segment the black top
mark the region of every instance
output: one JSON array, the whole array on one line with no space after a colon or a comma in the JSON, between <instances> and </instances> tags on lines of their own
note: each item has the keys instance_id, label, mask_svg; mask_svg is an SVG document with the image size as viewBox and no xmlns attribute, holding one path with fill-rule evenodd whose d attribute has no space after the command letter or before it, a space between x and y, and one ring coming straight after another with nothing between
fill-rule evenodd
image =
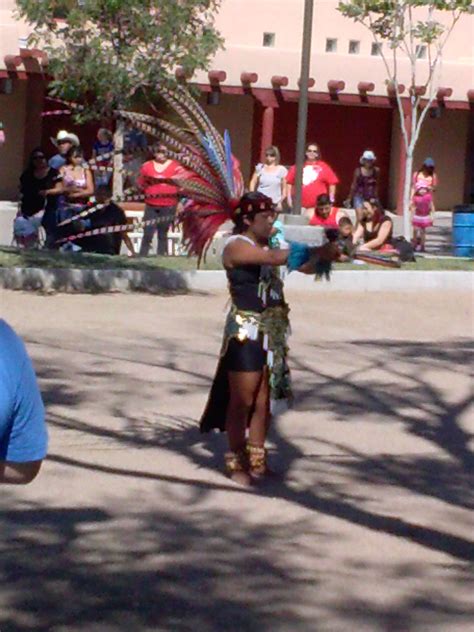
<instances>
[{"instance_id":1,"label":"black top","mask_svg":"<svg viewBox=\"0 0 474 632\"><path fill-rule=\"evenodd\" d=\"M122 238L122 232L120 232L98 235L85 238L77 241L77 242L85 252L93 252L112 255L120 253ZM102 209L97 211L90 216L90 229L122 225L127 224L127 219L124 210L113 202L110 203Z\"/></svg>"},{"instance_id":2,"label":"black top","mask_svg":"<svg viewBox=\"0 0 474 632\"><path fill-rule=\"evenodd\" d=\"M231 298L233 303L238 309L246 311L253 311L259 313L263 312L265 308L284 304L283 283L280 278L276 267L271 266L250 264L232 268L226 270Z\"/></svg>"},{"instance_id":3,"label":"black top","mask_svg":"<svg viewBox=\"0 0 474 632\"><path fill-rule=\"evenodd\" d=\"M392 220L387 216L383 215L380 219L378 223L372 226L372 230L369 230L366 225L367 222L361 221L364 231L363 238L365 243L377 237L379 230L383 223L387 222L387 221L392 223ZM388 241L390 241L392 237L392 230L391 230L388 237Z\"/></svg>"},{"instance_id":4,"label":"black top","mask_svg":"<svg viewBox=\"0 0 474 632\"><path fill-rule=\"evenodd\" d=\"M49 195L46 198L38 192L53 188L56 184L59 178L59 171L50 167L45 177L41 178L36 178L31 170L27 170L20 176L20 190L22 195L21 206L21 212L25 217L29 217L44 209L48 213L56 211L58 200L58 196Z\"/></svg>"}]
</instances>

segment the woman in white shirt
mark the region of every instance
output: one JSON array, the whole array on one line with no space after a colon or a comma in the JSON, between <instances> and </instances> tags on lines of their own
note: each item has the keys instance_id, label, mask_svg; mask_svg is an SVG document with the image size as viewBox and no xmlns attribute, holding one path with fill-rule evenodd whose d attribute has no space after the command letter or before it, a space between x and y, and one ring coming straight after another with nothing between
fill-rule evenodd
<instances>
[{"instance_id":1,"label":"woman in white shirt","mask_svg":"<svg viewBox=\"0 0 474 632\"><path fill-rule=\"evenodd\" d=\"M269 146L265 152L265 163L259 163L256 167L251 179L249 187L250 191L257 191L271 198L278 211L282 211L282 201L286 198L287 190L286 177L288 172L286 168L280 164L280 152L276 146Z\"/></svg>"}]
</instances>

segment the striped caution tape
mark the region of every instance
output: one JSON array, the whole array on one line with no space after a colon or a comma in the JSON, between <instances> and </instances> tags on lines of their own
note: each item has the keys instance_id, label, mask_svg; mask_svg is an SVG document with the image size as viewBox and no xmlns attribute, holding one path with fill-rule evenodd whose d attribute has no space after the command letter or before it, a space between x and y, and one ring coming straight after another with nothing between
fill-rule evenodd
<instances>
[{"instance_id":1,"label":"striped caution tape","mask_svg":"<svg viewBox=\"0 0 474 632\"><path fill-rule=\"evenodd\" d=\"M141 193L131 193L111 199L111 201L115 203L128 202L140 202L151 199L170 198L170 193L148 195ZM77 220L83 219L104 208L108 204L94 204L95 200L91 199L93 206L87 208L73 216L57 224L58 227L63 227Z\"/></svg>"},{"instance_id":2,"label":"striped caution tape","mask_svg":"<svg viewBox=\"0 0 474 632\"><path fill-rule=\"evenodd\" d=\"M175 215L167 215L165 216L161 216L155 219L138 221L130 223L103 227L94 229L90 229L64 238L55 241L57 245L87 237L109 234L128 232L133 232L147 226L171 222L175 219Z\"/></svg>"}]
</instances>

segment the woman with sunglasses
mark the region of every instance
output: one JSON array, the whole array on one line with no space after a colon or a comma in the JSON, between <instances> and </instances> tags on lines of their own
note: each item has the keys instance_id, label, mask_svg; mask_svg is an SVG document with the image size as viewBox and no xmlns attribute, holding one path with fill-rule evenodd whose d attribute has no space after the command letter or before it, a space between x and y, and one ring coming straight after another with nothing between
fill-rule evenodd
<instances>
[{"instance_id":1,"label":"woman with sunglasses","mask_svg":"<svg viewBox=\"0 0 474 632\"><path fill-rule=\"evenodd\" d=\"M256 167L249 184L249 191L257 191L271 198L278 211L282 211L282 201L286 198L287 188L286 178L288 171L285 167L280 164L280 153L278 147L274 146L269 146L265 152L265 163L259 163Z\"/></svg>"},{"instance_id":2,"label":"woman with sunglasses","mask_svg":"<svg viewBox=\"0 0 474 632\"><path fill-rule=\"evenodd\" d=\"M32 151L27 167L20 177L20 209L19 216L28 222L32 235L37 233L40 223L45 229L48 243L53 238L58 198L62 190L59 171L49 165L45 154L39 146ZM26 232L29 227L23 222L16 222L17 226L23 225ZM42 218L35 216L44 210Z\"/></svg>"},{"instance_id":3,"label":"woman with sunglasses","mask_svg":"<svg viewBox=\"0 0 474 632\"><path fill-rule=\"evenodd\" d=\"M318 196L325 194L329 196L332 204L334 203L336 194L336 185L340 181L330 166L321 159L319 147L317 143L312 142L307 145L305 162L303 167L302 188L302 202L301 214L309 219L313 217ZM292 195L296 180L296 167L295 165L290 168L287 176L288 190L287 196L289 207L293 205Z\"/></svg>"},{"instance_id":4,"label":"woman with sunglasses","mask_svg":"<svg viewBox=\"0 0 474 632\"><path fill-rule=\"evenodd\" d=\"M277 214L270 198L258 192L244 194L233 214L234 232L225 245L222 257L228 280L231 302L231 307L227 317L220 359L206 408L200 423L201 432L207 432L215 428L227 431L229 447L225 457L226 476L238 484L247 485L269 473L266 462L265 442L273 411L284 402L291 399L290 373L287 363L287 337L289 332L288 307L283 294L283 284L278 271L279 266L288 264L302 272L314 273L314 260L331 261L337 258L337 248L332 244L310 250L306 247L306 263L298 257L298 264L293 257L302 246L293 244L289 249L269 249L269 241Z\"/></svg>"},{"instance_id":5,"label":"woman with sunglasses","mask_svg":"<svg viewBox=\"0 0 474 632\"><path fill-rule=\"evenodd\" d=\"M153 158L142 165L137 181L137 185L143 192L145 196L145 210L144 221L159 220L156 224L150 224L145 227L139 254L141 256L148 256L155 231L157 234L157 255L163 256L168 254L168 232L173 222L175 216L181 208L178 202L178 187L172 183L172 179L177 176L181 169L180 165L177 161L170 158L166 145L160 144L153 149Z\"/></svg>"}]
</instances>

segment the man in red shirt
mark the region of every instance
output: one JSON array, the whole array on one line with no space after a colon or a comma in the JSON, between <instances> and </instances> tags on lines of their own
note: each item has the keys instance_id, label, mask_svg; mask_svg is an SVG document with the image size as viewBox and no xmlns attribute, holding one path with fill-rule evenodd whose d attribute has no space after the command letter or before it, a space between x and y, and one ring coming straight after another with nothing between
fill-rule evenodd
<instances>
[{"instance_id":1,"label":"man in red shirt","mask_svg":"<svg viewBox=\"0 0 474 632\"><path fill-rule=\"evenodd\" d=\"M333 203L335 199L336 186L340 180L328 164L320 159L320 152L317 143L309 143L306 152L306 159L303 170L302 205L301 214L309 218L313 216L318 196L324 194L328 194ZM294 188L296 176L296 166L292 166L289 170L287 177L288 191L288 203L291 208L292 205L292 193Z\"/></svg>"},{"instance_id":2,"label":"man in red shirt","mask_svg":"<svg viewBox=\"0 0 474 632\"><path fill-rule=\"evenodd\" d=\"M142 165L137 182L138 186L144 191L146 204L145 209L144 220L150 220L168 216L169 220L156 224L145 226L139 256L147 256L156 230L158 235L157 255L166 255L168 251L167 246L167 234L173 217L176 213L178 201L178 188L167 180L176 176L181 169L179 163L168 158L167 149L164 145L159 145L155 150L153 159L146 162Z\"/></svg>"},{"instance_id":3,"label":"man in red shirt","mask_svg":"<svg viewBox=\"0 0 474 632\"><path fill-rule=\"evenodd\" d=\"M309 222L311 226L321 226L325 228L331 228L338 229L340 220L348 215L341 209L332 206L331 201L328 195L322 193L317 199L315 211Z\"/></svg>"}]
</instances>

